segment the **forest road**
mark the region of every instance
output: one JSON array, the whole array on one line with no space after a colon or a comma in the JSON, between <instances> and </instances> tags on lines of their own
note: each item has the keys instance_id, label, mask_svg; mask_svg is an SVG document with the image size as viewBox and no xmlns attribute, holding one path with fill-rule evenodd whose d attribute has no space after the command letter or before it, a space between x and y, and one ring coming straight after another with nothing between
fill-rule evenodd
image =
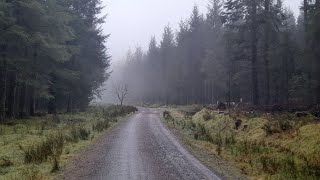
<instances>
[{"instance_id":1,"label":"forest road","mask_svg":"<svg viewBox=\"0 0 320 180\"><path fill-rule=\"evenodd\" d=\"M73 166L63 175L63 179L90 180L180 180L219 180L220 178L194 158L177 140L174 136L165 126L161 121L161 112L153 109L140 108L139 112L127 120L122 122L108 134L97 142L96 145L85 152L79 159L75 161Z\"/></svg>"}]
</instances>

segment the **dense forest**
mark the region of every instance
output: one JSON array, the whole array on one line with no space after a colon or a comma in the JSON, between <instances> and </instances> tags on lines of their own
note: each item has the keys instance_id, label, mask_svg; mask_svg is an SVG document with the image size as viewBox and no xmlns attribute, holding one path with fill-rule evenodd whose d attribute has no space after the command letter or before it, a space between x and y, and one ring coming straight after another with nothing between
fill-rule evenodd
<instances>
[{"instance_id":1,"label":"dense forest","mask_svg":"<svg viewBox=\"0 0 320 180\"><path fill-rule=\"evenodd\" d=\"M296 18L293 13L283 5L282 0L213 0L209 3L207 14L201 14L195 5L191 17L180 23L180 27L176 32L169 26L165 27L161 41L157 42L155 37L151 38L148 50L145 52L139 47L127 53L126 62L122 69L124 82L128 85L132 102L168 104L214 104L218 102L242 102L256 106L271 107L275 105L283 107L305 108L320 103L320 25L319 21L320 15L320 1L304 0L301 4L301 14Z\"/></svg>"},{"instance_id":2,"label":"dense forest","mask_svg":"<svg viewBox=\"0 0 320 180\"><path fill-rule=\"evenodd\" d=\"M102 84L108 77L109 57L106 51L105 43L108 37L102 34L100 26L104 21L105 17L101 17L100 13L102 8L100 0L0 0L0 7L0 117L0 121L9 118L23 117L45 112L54 113L61 111L65 112L84 110L89 104L92 99L100 94Z\"/></svg>"}]
</instances>

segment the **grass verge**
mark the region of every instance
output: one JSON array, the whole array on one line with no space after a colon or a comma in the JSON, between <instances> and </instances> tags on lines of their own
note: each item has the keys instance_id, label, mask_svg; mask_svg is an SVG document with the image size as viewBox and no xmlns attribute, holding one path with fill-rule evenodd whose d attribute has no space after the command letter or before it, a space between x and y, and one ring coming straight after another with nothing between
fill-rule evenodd
<instances>
[{"instance_id":1,"label":"grass verge","mask_svg":"<svg viewBox=\"0 0 320 180\"><path fill-rule=\"evenodd\" d=\"M320 136L320 124L315 122L312 116L302 117L298 118L293 114L288 113L275 115L267 114L248 114L239 112L223 113L205 108L192 115L179 108L175 108L163 113L169 127L181 132L190 139L187 145L201 149L216 156L218 156L232 163L246 175L253 179L320 179L320 141L318 137Z\"/></svg>"},{"instance_id":2,"label":"grass verge","mask_svg":"<svg viewBox=\"0 0 320 180\"><path fill-rule=\"evenodd\" d=\"M60 169L64 169L66 166L84 147L89 146L92 141L104 133L103 132L118 123L119 118L136 111L137 109L133 107L107 106L109 107L97 106L93 106L86 112L74 114L69 114L49 115L42 117L33 117L29 119L12 120L0 125L0 179L22 179L26 180L49 179L53 179L56 174Z\"/></svg>"}]
</instances>

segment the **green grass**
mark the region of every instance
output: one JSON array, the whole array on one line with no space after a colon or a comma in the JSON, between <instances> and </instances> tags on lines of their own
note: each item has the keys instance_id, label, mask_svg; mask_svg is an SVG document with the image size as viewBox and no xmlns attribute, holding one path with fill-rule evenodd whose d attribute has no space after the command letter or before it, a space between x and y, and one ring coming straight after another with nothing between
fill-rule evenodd
<instances>
[{"instance_id":1,"label":"green grass","mask_svg":"<svg viewBox=\"0 0 320 180\"><path fill-rule=\"evenodd\" d=\"M75 114L60 114L56 116L48 115L44 117L33 117L29 119L12 120L0 125L0 179L52 179L60 169L64 169L73 158L78 155L84 147L89 146L94 139L102 135L103 131L108 129L116 124L119 118L135 111L135 107L129 107L109 106L107 107L101 106L90 107L87 112Z\"/></svg>"},{"instance_id":2,"label":"green grass","mask_svg":"<svg viewBox=\"0 0 320 180\"><path fill-rule=\"evenodd\" d=\"M191 116L183 110L177 109L172 109L166 112L165 118L168 125L176 129L186 131L196 140L211 143L215 153L225 159L233 162L245 174L255 179L320 179L320 124L314 122L312 116L301 118L297 118L292 114L285 113L278 115L263 114L249 115L238 112L225 113L221 114L212 110L205 108ZM239 118L243 122L237 131L235 123Z\"/></svg>"}]
</instances>

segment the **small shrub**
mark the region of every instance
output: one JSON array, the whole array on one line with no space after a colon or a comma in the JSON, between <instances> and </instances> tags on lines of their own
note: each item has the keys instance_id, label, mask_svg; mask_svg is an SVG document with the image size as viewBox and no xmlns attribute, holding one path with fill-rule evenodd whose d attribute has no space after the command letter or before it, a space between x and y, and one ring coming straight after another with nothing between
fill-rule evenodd
<instances>
[{"instance_id":1,"label":"small shrub","mask_svg":"<svg viewBox=\"0 0 320 180\"><path fill-rule=\"evenodd\" d=\"M308 113L304 112L296 112L295 115L297 118L307 117L308 115Z\"/></svg>"},{"instance_id":2,"label":"small shrub","mask_svg":"<svg viewBox=\"0 0 320 180\"><path fill-rule=\"evenodd\" d=\"M55 173L55 172L59 171L60 167L59 163L59 159L56 157L55 157L53 162L53 166L51 172L51 173Z\"/></svg>"},{"instance_id":3,"label":"small shrub","mask_svg":"<svg viewBox=\"0 0 320 180\"><path fill-rule=\"evenodd\" d=\"M93 131L102 132L104 129L102 123L104 122L100 121L98 122L97 123L92 125L92 127Z\"/></svg>"},{"instance_id":4,"label":"small shrub","mask_svg":"<svg viewBox=\"0 0 320 180\"><path fill-rule=\"evenodd\" d=\"M194 139L198 140L199 136L196 132L194 135Z\"/></svg>"},{"instance_id":5,"label":"small shrub","mask_svg":"<svg viewBox=\"0 0 320 180\"><path fill-rule=\"evenodd\" d=\"M303 156L304 163L302 167L302 172L303 172L308 175L316 177L320 177L320 161L318 157L316 156L315 155L312 159L308 160L308 158L304 157Z\"/></svg>"},{"instance_id":6,"label":"small shrub","mask_svg":"<svg viewBox=\"0 0 320 180\"><path fill-rule=\"evenodd\" d=\"M0 135L2 135L6 134L6 127L2 125L0 125Z\"/></svg>"},{"instance_id":7,"label":"small shrub","mask_svg":"<svg viewBox=\"0 0 320 180\"><path fill-rule=\"evenodd\" d=\"M22 179L20 180L44 180L45 178L35 166L32 166L32 167L23 169L21 175L18 176L20 177L15 177L14 179L18 180Z\"/></svg>"},{"instance_id":8,"label":"small shrub","mask_svg":"<svg viewBox=\"0 0 320 180\"><path fill-rule=\"evenodd\" d=\"M262 129L265 130L266 134L268 135L272 135L272 128L270 124L268 123L267 125L266 123Z\"/></svg>"},{"instance_id":9,"label":"small shrub","mask_svg":"<svg viewBox=\"0 0 320 180\"><path fill-rule=\"evenodd\" d=\"M204 125L200 123L201 124L198 124L195 130L194 137L196 139L203 140L207 141L212 142L212 138L211 137L207 132L205 128L205 125Z\"/></svg>"},{"instance_id":10,"label":"small shrub","mask_svg":"<svg viewBox=\"0 0 320 180\"><path fill-rule=\"evenodd\" d=\"M276 112L281 112L285 109L281 106L282 105L276 104L272 106L271 109L271 110L274 114Z\"/></svg>"},{"instance_id":11,"label":"small shrub","mask_svg":"<svg viewBox=\"0 0 320 180\"><path fill-rule=\"evenodd\" d=\"M5 125L11 127L17 125L17 122L11 121L5 123L2 125Z\"/></svg>"},{"instance_id":12,"label":"small shrub","mask_svg":"<svg viewBox=\"0 0 320 180\"><path fill-rule=\"evenodd\" d=\"M70 130L69 136L67 138L66 136L66 141L71 142L73 142L77 143L79 140L78 130L74 127Z\"/></svg>"},{"instance_id":13,"label":"small shrub","mask_svg":"<svg viewBox=\"0 0 320 180\"><path fill-rule=\"evenodd\" d=\"M225 144L228 145L234 145L236 142L235 137L235 133L232 132L230 136L226 136L225 140Z\"/></svg>"},{"instance_id":14,"label":"small shrub","mask_svg":"<svg viewBox=\"0 0 320 180\"><path fill-rule=\"evenodd\" d=\"M225 104L221 102L220 104L219 102L219 106L218 104L217 109L223 111L227 109L227 108L226 104Z\"/></svg>"},{"instance_id":15,"label":"small shrub","mask_svg":"<svg viewBox=\"0 0 320 180\"><path fill-rule=\"evenodd\" d=\"M57 136L52 139L53 145L53 152L52 156L53 160L53 167L51 171L52 172L56 172L60 169L59 166L60 156L62 155L64 143L64 139L62 135L63 134L58 134Z\"/></svg>"},{"instance_id":16,"label":"small shrub","mask_svg":"<svg viewBox=\"0 0 320 180\"><path fill-rule=\"evenodd\" d=\"M250 145L247 139L246 139L242 142L240 142L239 147L239 152L243 155L248 155L250 152Z\"/></svg>"},{"instance_id":17,"label":"small shrub","mask_svg":"<svg viewBox=\"0 0 320 180\"><path fill-rule=\"evenodd\" d=\"M170 112L168 111L164 111L163 114L164 119L168 119L169 115L170 117Z\"/></svg>"},{"instance_id":18,"label":"small shrub","mask_svg":"<svg viewBox=\"0 0 320 180\"><path fill-rule=\"evenodd\" d=\"M219 156L221 155L222 151L222 146L218 145L216 149L217 152Z\"/></svg>"},{"instance_id":19,"label":"small shrub","mask_svg":"<svg viewBox=\"0 0 320 180\"><path fill-rule=\"evenodd\" d=\"M292 129L293 127L289 120L281 120L279 121L280 129L283 131L287 131Z\"/></svg>"},{"instance_id":20,"label":"small shrub","mask_svg":"<svg viewBox=\"0 0 320 180\"><path fill-rule=\"evenodd\" d=\"M90 131L84 128L79 128L79 136L81 140L88 140L91 133Z\"/></svg>"},{"instance_id":21,"label":"small shrub","mask_svg":"<svg viewBox=\"0 0 320 180\"><path fill-rule=\"evenodd\" d=\"M268 155L262 155L260 158L260 162L262 166L262 171L268 174L272 174L271 175L276 173L277 172L279 167L278 168L279 164L278 164L275 159Z\"/></svg>"},{"instance_id":22,"label":"small shrub","mask_svg":"<svg viewBox=\"0 0 320 180\"><path fill-rule=\"evenodd\" d=\"M59 115L55 114L52 116L53 123L54 122L59 124L61 121L61 119Z\"/></svg>"},{"instance_id":23,"label":"small shrub","mask_svg":"<svg viewBox=\"0 0 320 180\"><path fill-rule=\"evenodd\" d=\"M195 114L201 110L202 109L198 110L192 110L184 111L185 115L191 117L195 115Z\"/></svg>"},{"instance_id":24,"label":"small shrub","mask_svg":"<svg viewBox=\"0 0 320 180\"><path fill-rule=\"evenodd\" d=\"M69 148L65 148L65 154L70 154L70 149Z\"/></svg>"},{"instance_id":25,"label":"small shrub","mask_svg":"<svg viewBox=\"0 0 320 180\"><path fill-rule=\"evenodd\" d=\"M139 110L135 107L131 106L110 106L106 108L104 108L102 113L104 117L114 117L123 116L130 113L138 111Z\"/></svg>"},{"instance_id":26,"label":"small shrub","mask_svg":"<svg viewBox=\"0 0 320 180\"><path fill-rule=\"evenodd\" d=\"M51 154L51 149L48 145L47 143L43 143L43 144L35 146L33 146L27 149L24 153L24 159L25 163L41 163L45 161L47 161L49 154Z\"/></svg>"},{"instance_id":27,"label":"small shrub","mask_svg":"<svg viewBox=\"0 0 320 180\"><path fill-rule=\"evenodd\" d=\"M212 142L220 147L224 146L223 145L223 140L222 136L220 132L218 132L215 136L215 137L212 141Z\"/></svg>"},{"instance_id":28,"label":"small shrub","mask_svg":"<svg viewBox=\"0 0 320 180\"><path fill-rule=\"evenodd\" d=\"M262 129L265 130L266 134L268 135L266 136L269 136L276 133L280 133L281 131L279 123L275 122L268 122L267 125L266 123Z\"/></svg>"},{"instance_id":29,"label":"small shrub","mask_svg":"<svg viewBox=\"0 0 320 180\"><path fill-rule=\"evenodd\" d=\"M310 111L311 114L316 117L320 118L320 105L318 105L313 107L312 107Z\"/></svg>"},{"instance_id":30,"label":"small shrub","mask_svg":"<svg viewBox=\"0 0 320 180\"><path fill-rule=\"evenodd\" d=\"M18 130L18 128L19 127L15 126L12 128L14 133L16 134Z\"/></svg>"},{"instance_id":31,"label":"small shrub","mask_svg":"<svg viewBox=\"0 0 320 180\"><path fill-rule=\"evenodd\" d=\"M90 131L83 127L72 127L72 129L70 131L70 135L67 139L67 141L72 142L78 142L80 140L88 140L91 133Z\"/></svg>"},{"instance_id":32,"label":"small shrub","mask_svg":"<svg viewBox=\"0 0 320 180\"><path fill-rule=\"evenodd\" d=\"M196 122L195 124L192 120L191 123L191 128L194 129L196 128Z\"/></svg>"},{"instance_id":33,"label":"small shrub","mask_svg":"<svg viewBox=\"0 0 320 180\"><path fill-rule=\"evenodd\" d=\"M50 156L53 157L60 157L61 153L62 154L64 143L64 138L62 134L60 133L58 133L58 134L47 137L46 140L36 145L30 147L26 150L24 152L24 159L25 163L39 163L46 162Z\"/></svg>"},{"instance_id":34,"label":"small shrub","mask_svg":"<svg viewBox=\"0 0 320 180\"><path fill-rule=\"evenodd\" d=\"M40 124L40 129L41 131L45 130L47 125L48 125L47 121L45 121Z\"/></svg>"},{"instance_id":35,"label":"small shrub","mask_svg":"<svg viewBox=\"0 0 320 180\"><path fill-rule=\"evenodd\" d=\"M112 122L117 123L118 121L118 119L117 118L113 118L109 121ZM107 121L108 121L108 120L107 119Z\"/></svg>"},{"instance_id":36,"label":"small shrub","mask_svg":"<svg viewBox=\"0 0 320 180\"><path fill-rule=\"evenodd\" d=\"M164 111L163 114L163 118L168 121L173 121L174 120L173 117L172 117L170 112L168 111Z\"/></svg>"},{"instance_id":37,"label":"small shrub","mask_svg":"<svg viewBox=\"0 0 320 180\"><path fill-rule=\"evenodd\" d=\"M100 121L93 125L92 130L93 128L93 131L101 132L110 127L110 123L108 122L111 120L105 119L104 121Z\"/></svg>"},{"instance_id":38,"label":"small shrub","mask_svg":"<svg viewBox=\"0 0 320 180\"><path fill-rule=\"evenodd\" d=\"M8 167L12 166L13 164L12 160L11 162L7 157L1 157L0 160L0 166L1 168Z\"/></svg>"},{"instance_id":39,"label":"small shrub","mask_svg":"<svg viewBox=\"0 0 320 180\"><path fill-rule=\"evenodd\" d=\"M239 120L236 120L235 125L235 129L238 130L239 130L239 129L242 124L242 120L241 119L237 119Z\"/></svg>"},{"instance_id":40,"label":"small shrub","mask_svg":"<svg viewBox=\"0 0 320 180\"><path fill-rule=\"evenodd\" d=\"M212 116L208 113L206 113L203 115L203 119L206 121L207 121L211 120Z\"/></svg>"}]
</instances>

